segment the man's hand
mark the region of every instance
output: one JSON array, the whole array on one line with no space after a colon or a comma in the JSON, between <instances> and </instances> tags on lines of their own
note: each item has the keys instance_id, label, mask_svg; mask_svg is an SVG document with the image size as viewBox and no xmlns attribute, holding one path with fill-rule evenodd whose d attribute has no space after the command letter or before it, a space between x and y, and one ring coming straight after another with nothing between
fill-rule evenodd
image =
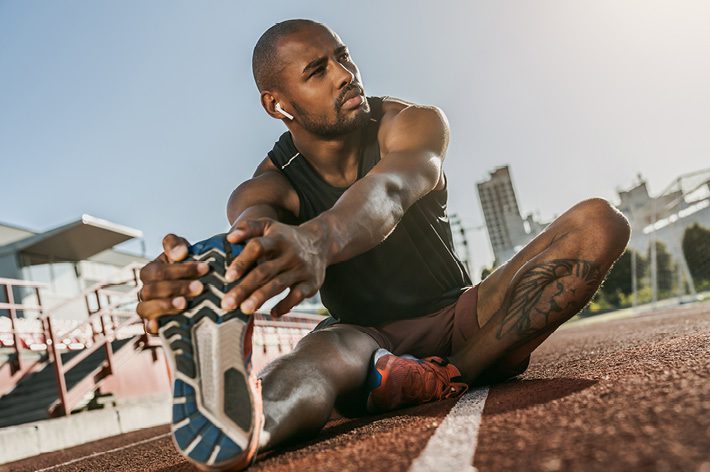
<instances>
[{"instance_id":1,"label":"man's hand","mask_svg":"<svg viewBox=\"0 0 710 472\"><path fill-rule=\"evenodd\" d=\"M140 276L143 286L140 292L140 302L137 307L137 314L148 321L148 331L153 334L157 334L158 328L157 318L164 315L176 314L185 309L188 300L202 293L204 287L202 283L196 279L206 274L210 268L206 262L187 262L175 264L187 257L189 244L186 240L173 234L167 234L163 240L164 253L141 269Z\"/></svg>"},{"instance_id":2,"label":"man's hand","mask_svg":"<svg viewBox=\"0 0 710 472\"><path fill-rule=\"evenodd\" d=\"M232 263L226 273L227 280L231 282L247 274L222 300L222 309L232 310L238 307L246 314L252 314L265 302L290 287L288 295L271 309L272 316L281 316L304 299L314 295L323 283L328 262L323 237L312 225L292 226L283 224L268 218L239 221L227 237L229 242L236 243L247 241L244 250Z\"/></svg>"}]
</instances>

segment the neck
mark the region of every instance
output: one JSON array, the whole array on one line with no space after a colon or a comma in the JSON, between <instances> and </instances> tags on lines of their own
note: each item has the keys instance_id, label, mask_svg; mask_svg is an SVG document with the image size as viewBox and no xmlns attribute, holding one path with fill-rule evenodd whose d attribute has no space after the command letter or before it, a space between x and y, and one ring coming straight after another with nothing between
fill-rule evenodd
<instances>
[{"instance_id":1,"label":"neck","mask_svg":"<svg viewBox=\"0 0 710 472\"><path fill-rule=\"evenodd\" d=\"M338 186L349 185L357 179L357 172L361 147L362 129L357 129L346 135L330 138L324 138L301 129L290 130L296 148L316 169L326 181Z\"/></svg>"}]
</instances>

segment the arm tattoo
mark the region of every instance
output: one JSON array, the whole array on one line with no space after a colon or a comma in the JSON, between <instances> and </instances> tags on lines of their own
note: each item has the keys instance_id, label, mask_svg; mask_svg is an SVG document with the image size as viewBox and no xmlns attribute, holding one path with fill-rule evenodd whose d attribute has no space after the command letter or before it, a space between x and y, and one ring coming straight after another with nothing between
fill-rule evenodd
<instances>
[{"instance_id":1,"label":"arm tattoo","mask_svg":"<svg viewBox=\"0 0 710 472\"><path fill-rule=\"evenodd\" d=\"M523 339L530 338L549 326L550 323L560 323L582 309L595 292L601 282L599 265L591 261L572 259L556 259L536 265L525 272L506 296L503 306L505 311L495 336L500 340L506 335L512 333Z\"/></svg>"}]
</instances>

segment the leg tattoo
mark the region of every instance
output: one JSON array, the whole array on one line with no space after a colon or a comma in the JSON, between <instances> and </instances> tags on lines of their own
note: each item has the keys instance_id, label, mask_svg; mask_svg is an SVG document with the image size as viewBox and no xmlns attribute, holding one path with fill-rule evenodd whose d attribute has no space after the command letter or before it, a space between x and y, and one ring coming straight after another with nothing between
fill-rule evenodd
<instances>
[{"instance_id":1,"label":"leg tattoo","mask_svg":"<svg viewBox=\"0 0 710 472\"><path fill-rule=\"evenodd\" d=\"M551 323L561 323L584 307L596 291L601 281L600 267L595 262L575 259L557 259L542 263L531 268L523 275L507 296L502 308L504 312L495 335L499 340L509 334L513 334L521 341L527 340L549 327Z\"/></svg>"}]
</instances>

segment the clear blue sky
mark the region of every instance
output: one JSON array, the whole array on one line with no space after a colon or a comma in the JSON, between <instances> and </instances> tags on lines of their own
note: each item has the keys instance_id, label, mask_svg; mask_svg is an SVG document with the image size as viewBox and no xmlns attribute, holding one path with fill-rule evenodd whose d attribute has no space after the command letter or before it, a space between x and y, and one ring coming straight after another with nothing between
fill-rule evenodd
<instances>
[{"instance_id":1,"label":"clear blue sky","mask_svg":"<svg viewBox=\"0 0 710 472\"><path fill-rule=\"evenodd\" d=\"M615 199L615 188L629 186L638 171L647 176L652 191L661 191L677 174L710 166L710 1L539 1L535 2L421 1L298 2L58 1L0 1L0 221L42 230L89 214L143 230L150 256L158 252L163 233L176 232L193 241L227 229L225 202L232 189L249 176L284 128L261 110L251 74L250 57L254 43L265 29L279 20L297 17L314 18L331 26L349 46L370 95L388 95L441 106L451 121L452 140L445 168L450 178L450 210L460 213L469 227L483 224L474 184L496 165L510 163L523 212L538 211L543 219L552 217L584 197L599 195ZM473 233L474 260L477 266L491 261L490 249L482 232Z\"/></svg>"}]
</instances>

